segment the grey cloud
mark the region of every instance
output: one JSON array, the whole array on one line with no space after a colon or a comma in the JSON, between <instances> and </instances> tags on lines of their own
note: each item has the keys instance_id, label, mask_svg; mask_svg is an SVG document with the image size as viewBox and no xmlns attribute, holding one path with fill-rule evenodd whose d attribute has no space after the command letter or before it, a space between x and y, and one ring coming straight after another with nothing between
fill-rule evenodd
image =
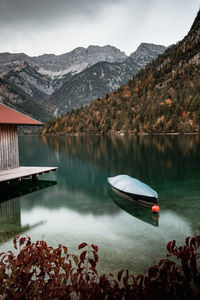
<instances>
[{"instance_id":1,"label":"grey cloud","mask_svg":"<svg viewBox=\"0 0 200 300\"><path fill-rule=\"evenodd\" d=\"M0 0L0 25L3 26L5 25L8 26L14 23L19 25L20 23L31 22L42 22L49 21L60 18L63 16L71 18L72 16L76 16L80 15L88 17L93 17L101 11L106 5L111 4L115 4L119 3L126 1L124 0L67 0Z\"/></svg>"},{"instance_id":2,"label":"grey cloud","mask_svg":"<svg viewBox=\"0 0 200 300\"><path fill-rule=\"evenodd\" d=\"M199 7L199 0L126 0L0 0L0 52L24 52L32 55L36 55L46 53L53 53L60 54L71 50L76 47L81 46L86 47L91 44L102 45L111 44L119 48L127 53L132 53L141 42L150 42L168 45L174 43L186 34L193 21Z\"/></svg>"}]
</instances>

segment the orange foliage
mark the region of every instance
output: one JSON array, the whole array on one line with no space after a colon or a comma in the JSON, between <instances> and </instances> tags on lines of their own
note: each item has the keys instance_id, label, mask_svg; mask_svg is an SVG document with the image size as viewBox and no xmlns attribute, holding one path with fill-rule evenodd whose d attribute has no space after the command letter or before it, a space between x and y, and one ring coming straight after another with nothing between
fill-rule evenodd
<instances>
[{"instance_id":1,"label":"orange foliage","mask_svg":"<svg viewBox=\"0 0 200 300\"><path fill-rule=\"evenodd\" d=\"M139 87L135 87L134 89L134 93L137 94L138 94L139 89L137 88Z\"/></svg>"},{"instance_id":2,"label":"orange foliage","mask_svg":"<svg viewBox=\"0 0 200 300\"><path fill-rule=\"evenodd\" d=\"M72 131L72 126L68 126L67 129L67 133L71 133Z\"/></svg>"},{"instance_id":3,"label":"orange foliage","mask_svg":"<svg viewBox=\"0 0 200 300\"><path fill-rule=\"evenodd\" d=\"M122 96L123 98L127 98L131 96L131 94L130 87L126 85L122 87Z\"/></svg>"},{"instance_id":4,"label":"orange foliage","mask_svg":"<svg viewBox=\"0 0 200 300\"><path fill-rule=\"evenodd\" d=\"M168 99L165 100L165 103L169 106L173 105L172 104L172 100L168 98Z\"/></svg>"}]
</instances>

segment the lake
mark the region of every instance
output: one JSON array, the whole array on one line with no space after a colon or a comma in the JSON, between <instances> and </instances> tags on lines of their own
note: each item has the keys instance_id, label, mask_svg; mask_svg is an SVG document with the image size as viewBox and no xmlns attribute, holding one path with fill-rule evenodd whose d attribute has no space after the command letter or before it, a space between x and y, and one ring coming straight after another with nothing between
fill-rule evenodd
<instances>
[{"instance_id":1,"label":"lake","mask_svg":"<svg viewBox=\"0 0 200 300\"><path fill-rule=\"evenodd\" d=\"M99 270L103 272L116 272L121 269L129 269L135 273L146 271L150 265L158 262L160 258L164 258L167 252L166 247L167 242L174 239L180 244L184 241L186 236L191 235L198 231L200 206L200 139L198 135L185 135L181 136L119 136L53 137L19 136L20 165L45 166L58 166L58 171L40 176L39 180L33 184L29 182L16 187L12 187L2 200L9 199L0 203L0 252L12 249L12 236L18 232L22 235L28 234L35 241L44 238L50 245L55 246L61 243L69 248L70 253L78 254L77 246L82 242L97 244L99 248ZM113 193L107 183L107 177L119 174L126 174L139 179L149 185L158 192L160 209L159 218L152 214L150 210L143 207L134 205L120 198Z\"/></svg>"}]
</instances>

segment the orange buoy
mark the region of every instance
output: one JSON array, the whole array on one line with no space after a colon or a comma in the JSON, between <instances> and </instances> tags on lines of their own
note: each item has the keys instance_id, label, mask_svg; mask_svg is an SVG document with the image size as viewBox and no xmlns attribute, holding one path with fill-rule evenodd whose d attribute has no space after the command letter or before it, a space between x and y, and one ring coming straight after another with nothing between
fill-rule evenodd
<instances>
[{"instance_id":1,"label":"orange buoy","mask_svg":"<svg viewBox=\"0 0 200 300\"><path fill-rule=\"evenodd\" d=\"M158 205L159 204L155 204L152 208L152 212L157 213L161 210L160 209Z\"/></svg>"}]
</instances>

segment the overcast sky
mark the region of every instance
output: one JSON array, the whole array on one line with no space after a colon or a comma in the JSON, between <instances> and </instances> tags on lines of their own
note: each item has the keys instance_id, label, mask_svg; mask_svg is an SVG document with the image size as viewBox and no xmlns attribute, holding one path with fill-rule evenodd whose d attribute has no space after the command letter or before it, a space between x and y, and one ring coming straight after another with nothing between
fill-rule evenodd
<instances>
[{"instance_id":1,"label":"overcast sky","mask_svg":"<svg viewBox=\"0 0 200 300\"><path fill-rule=\"evenodd\" d=\"M135 50L141 42L148 42L168 46L180 40L187 34L200 7L200 0L0 0L0 52L23 52L30 55L38 55L46 53L62 54L70 51L79 46L86 47L90 45L98 45L103 46L109 44L122 50L128 55Z\"/></svg>"}]
</instances>

